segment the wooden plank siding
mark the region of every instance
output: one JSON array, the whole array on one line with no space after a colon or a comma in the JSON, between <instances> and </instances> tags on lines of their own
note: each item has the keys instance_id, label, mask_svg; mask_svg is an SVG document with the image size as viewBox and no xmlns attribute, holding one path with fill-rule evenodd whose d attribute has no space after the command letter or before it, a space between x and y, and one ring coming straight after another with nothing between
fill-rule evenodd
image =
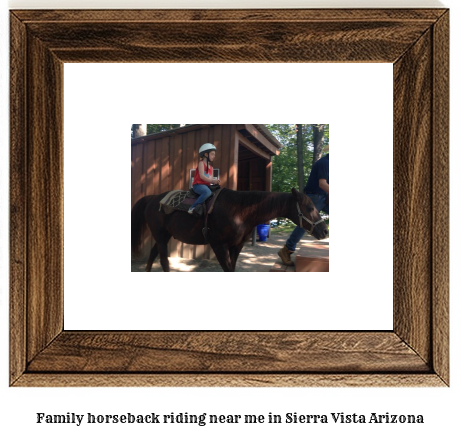
<instances>
[{"instance_id":1,"label":"wooden plank siding","mask_svg":"<svg viewBox=\"0 0 461 436\"><path fill-rule=\"evenodd\" d=\"M202 124L190 126L132 140L131 158L132 192L131 206L145 195L155 195L174 189L188 190L190 170L197 167L199 160L198 151L201 145L208 142L216 146L217 152L213 167L220 170L221 185L230 189L255 190L271 190L271 156L275 147L271 144L270 150L263 144L269 144L268 140L251 125L239 125L233 124L211 125ZM169 243L169 257L175 257L201 259L211 259L215 257L209 245L205 246L190 246L172 238ZM146 257L155 241L148 230L143 238L142 253ZM248 135L251 130L252 141L257 140L253 134L265 142L257 141L257 144L248 140L241 134L242 130ZM245 153L240 159L239 150L243 150L242 144L245 148ZM240 171L243 177L240 181Z\"/></svg>"},{"instance_id":2,"label":"wooden plank siding","mask_svg":"<svg viewBox=\"0 0 461 436\"><path fill-rule=\"evenodd\" d=\"M230 125L230 134L229 155L228 186L231 189L236 190L238 181L238 159L239 143L237 133L234 125Z\"/></svg>"},{"instance_id":3,"label":"wooden plank siding","mask_svg":"<svg viewBox=\"0 0 461 436\"><path fill-rule=\"evenodd\" d=\"M171 155L170 150L170 138L166 137L161 139L160 146L158 150L160 155L160 189L161 193L166 192L171 190L170 177L170 159Z\"/></svg>"},{"instance_id":4,"label":"wooden plank siding","mask_svg":"<svg viewBox=\"0 0 461 436\"><path fill-rule=\"evenodd\" d=\"M144 158L145 162L143 166L146 176L145 178L146 182L146 186L144 195L152 195L156 194L154 187L159 185L158 178L158 163L155 158L156 154L156 141L147 141L143 143L144 149ZM147 256L155 241L150 231L147 231L143 239L142 248L142 252Z\"/></svg>"},{"instance_id":5,"label":"wooden plank siding","mask_svg":"<svg viewBox=\"0 0 461 436\"><path fill-rule=\"evenodd\" d=\"M156 140L158 141L152 141L152 151L153 167L153 171L152 184L154 188L154 194L159 194L161 193L160 178L160 159L158 149L160 145L160 140Z\"/></svg>"},{"instance_id":6,"label":"wooden plank siding","mask_svg":"<svg viewBox=\"0 0 461 436\"><path fill-rule=\"evenodd\" d=\"M134 147L132 155L132 172L133 176L132 183L132 207L143 195L143 177L142 173L143 159L143 145L142 143Z\"/></svg>"},{"instance_id":7,"label":"wooden plank siding","mask_svg":"<svg viewBox=\"0 0 461 436\"><path fill-rule=\"evenodd\" d=\"M271 191L272 189L272 161L270 161L266 163L266 169L265 167L266 175L266 183L265 190L267 191Z\"/></svg>"},{"instance_id":8,"label":"wooden plank siding","mask_svg":"<svg viewBox=\"0 0 461 436\"><path fill-rule=\"evenodd\" d=\"M221 146L218 148L217 153L220 157L221 162L219 166L223 169L223 173L221 177L222 186L229 187L229 173L230 159L229 155L230 141L230 124L226 124L222 126L222 135Z\"/></svg>"},{"instance_id":9,"label":"wooden plank siding","mask_svg":"<svg viewBox=\"0 0 461 436\"><path fill-rule=\"evenodd\" d=\"M144 153L145 161L144 169L146 172L146 186L145 195L154 195L156 192L155 187L157 182L157 186L159 181L155 179L156 175L156 166L155 153L156 149L155 145L155 141L150 141L145 143L144 148L145 146L145 155Z\"/></svg>"},{"instance_id":10,"label":"wooden plank siding","mask_svg":"<svg viewBox=\"0 0 461 436\"><path fill-rule=\"evenodd\" d=\"M183 167L183 154L182 143L183 135L173 135L170 140L171 160L170 159L171 167L171 175L172 189L175 190L181 189L181 190L185 189L184 182L182 175ZM182 243L173 238L171 238L168 248L169 253L170 257L180 257Z\"/></svg>"}]
</instances>

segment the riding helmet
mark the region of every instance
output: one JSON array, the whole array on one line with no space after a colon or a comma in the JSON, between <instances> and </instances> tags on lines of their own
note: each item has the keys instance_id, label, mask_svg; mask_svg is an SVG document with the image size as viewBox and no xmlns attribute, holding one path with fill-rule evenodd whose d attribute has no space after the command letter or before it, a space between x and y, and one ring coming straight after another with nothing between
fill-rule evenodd
<instances>
[{"instance_id":1,"label":"riding helmet","mask_svg":"<svg viewBox=\"0 0 461 436\"><path fill-rule=\"evenodd\" d=\"M202 157L203 157L205 153L208 153L214 150L216 150L216 148L213 144L209 143L206 143L202 145L199 150L199 156Z\"/></svg>"}]
</instances>

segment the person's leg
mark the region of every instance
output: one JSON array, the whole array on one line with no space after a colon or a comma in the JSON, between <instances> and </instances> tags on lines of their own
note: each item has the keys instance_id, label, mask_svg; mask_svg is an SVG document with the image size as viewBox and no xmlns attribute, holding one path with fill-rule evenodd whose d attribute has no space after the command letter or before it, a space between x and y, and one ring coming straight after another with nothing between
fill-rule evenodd
<instances>
[{"instance_id":1,"label":"person's leg","mask_svg":"<svg viewBox=\"0 0 461 436\"><path fill-rule=\"evenodd\" d=\"M296 226L296 228L295 228L286 242L286 245L289 251L295 251L296 247L296 246L302 238L306 232L302 227Z\"/></svg>"},{"instance_id":2,"label":"person's leg","mask_svg":"<svg viewBox=\"0 0 461 436\"><path fill-rule=\"evenodd\" d=\"M192 206L191 206L190 210L195 208L196 206L205 202L211 195L212 194L210 189L206 185L202 185L198 184L199 185L194 185L193 188L194 192L199 195L199 196Z\"/></svg>"},{"instance_id":3,"label":"person's leg","mask_svg":"<svg viewBox=\"0 0 461 436\"><path fill-rule=\"evenodd\" d=\"M294 265L294 263L291 259L291 254L295 251L297 243L301 240L305 233L305 230L301 227L297 226L293 231L283 247L279 250L278 254L282 260L283 264L290 266Z\"/></svg>"},{"instance_id":4,"label":"person's leg","mask_svg":"<svg viewBox=\"0 0 461 436\"><path fill-rule=\"evenodd\" d=\"M294 264L290 257L292 253L296 250L297 245L303 237L306 232L303 227L296 226L296 227L291 234L286 243L278 253L282 260L285 265L292 265ZM328 213L328 205L326 205L326 197L321 195L309 194L308 196L310 197L318 211L322 210Z\"/></svg>"}]
</instances>

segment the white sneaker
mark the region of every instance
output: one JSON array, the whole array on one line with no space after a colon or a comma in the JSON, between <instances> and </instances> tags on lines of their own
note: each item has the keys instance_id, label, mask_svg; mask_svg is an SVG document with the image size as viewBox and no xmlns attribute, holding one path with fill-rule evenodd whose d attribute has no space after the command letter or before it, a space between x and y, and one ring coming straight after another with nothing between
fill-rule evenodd
<instances>
[{"instance_id":1,"label":"white sneaker","mask_svg":"<svg viewBox=\"0 0 461 436\"><path fill-rule=\"evenodd\" d=\"M194 207L191 207L188 211L189 214L193 214L193 213L195 209Z\"/></svg>"}]
</instances>

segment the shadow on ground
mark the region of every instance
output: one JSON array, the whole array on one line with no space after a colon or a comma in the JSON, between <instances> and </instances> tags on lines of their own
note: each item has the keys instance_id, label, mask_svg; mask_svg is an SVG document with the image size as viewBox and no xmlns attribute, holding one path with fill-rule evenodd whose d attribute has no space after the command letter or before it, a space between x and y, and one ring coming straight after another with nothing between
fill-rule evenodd
<instances>
[{"instance_id":1,"label":"shadow on ground","mask_svg":"<svg viewBox=\"0 0 461 436\"><path fill-rule=\"evenodd\" d=\"M252 246L251 241L245 244L237 262L236 272L268 272L274 264L279 258L277 252L283 246L290 234L291 233L272 233L270 237L264 242L256 242L255 246ZM217 260L173 258L169 258L171 272L223 272ZM329 239L320 241L306 235L301 241L295 254L307 257L329 257ZM142 260L132 260L131 267L131 272L145 272L146 262L147 258ZM152 272L163 272L158 257L152 268ZM296 255L292 255L292 259L295 260Z\"/></svg>"}]
</instances>

